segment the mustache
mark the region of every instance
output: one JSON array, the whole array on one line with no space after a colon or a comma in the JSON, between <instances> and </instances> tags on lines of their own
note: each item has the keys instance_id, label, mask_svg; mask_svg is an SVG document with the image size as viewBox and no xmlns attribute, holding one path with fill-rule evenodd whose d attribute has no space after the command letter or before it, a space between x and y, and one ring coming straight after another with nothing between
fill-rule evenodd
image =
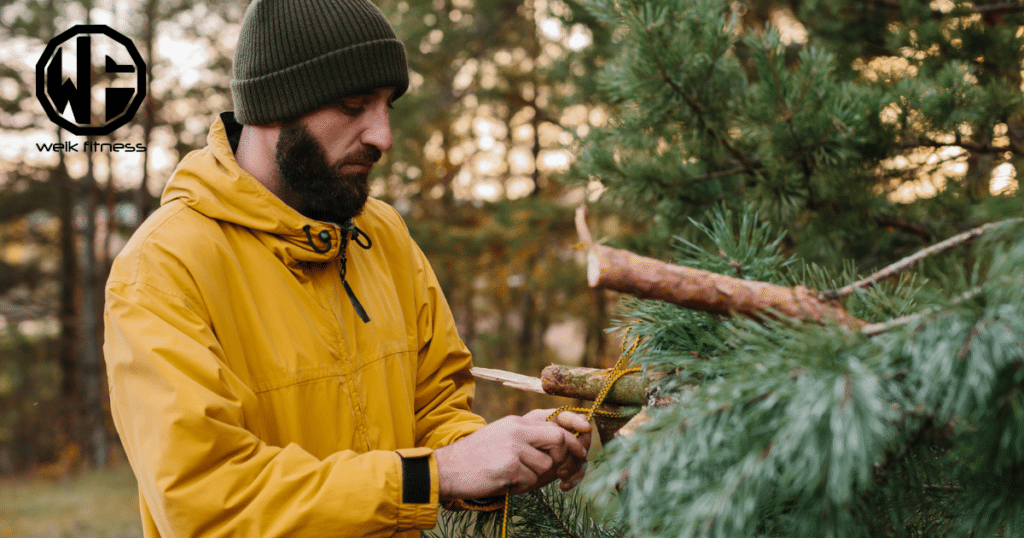
<instances>
[{"instance_id":1,"label":"mustache","mask_svg":"<svg viewBox=\"0 0 1024 538\"><path fill-rule=\"evenodd\" d=\"M346 156L334 166L337 168L349 164L374 164L382 158L383 154L381 150L373 146L365 145L352 153Z\"/></svg>"}]
</instances>

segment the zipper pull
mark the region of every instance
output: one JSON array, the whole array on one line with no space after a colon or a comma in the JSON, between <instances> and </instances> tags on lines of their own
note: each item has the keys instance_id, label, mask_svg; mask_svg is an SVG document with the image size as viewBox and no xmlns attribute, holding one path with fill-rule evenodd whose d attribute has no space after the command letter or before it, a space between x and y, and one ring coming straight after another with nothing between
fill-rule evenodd
<instances>
[{"instance_id":1,"label":"zipper pull","mask_svg":"<svg viewBox=\"0 0 1024 538\"><path fill-rule=\"evenodd\" d=\"M370 319L364 308L355 295L347 280L342 279L342 284L349 298L356 313L364 323L368 323Z\"/></svg>"}]
</instances>

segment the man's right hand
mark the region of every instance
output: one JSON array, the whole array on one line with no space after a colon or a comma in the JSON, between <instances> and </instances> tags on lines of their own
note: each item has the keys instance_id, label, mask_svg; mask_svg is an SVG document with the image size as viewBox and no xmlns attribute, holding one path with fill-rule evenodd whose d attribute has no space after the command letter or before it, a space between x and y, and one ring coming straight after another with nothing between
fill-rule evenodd
<instances>
[{"instance_id":1,"label":"man's right hand","mask_svg":"<svg viewBox=\"0 0 1024 538\"><path fill-rule=\"evenodd\" d=\"M554 410L533 410L523 416L507 416L448 446L439 448L434 451L438 467L440 499L473 499L501 495L510 490L514 494L526 492L543 486L558 478L563 479L563 489L569 489L582 479L590 440L591 427L582 416L567 412L561 413L554 422L545 420ZM566 427L581 433L578 439Z\"/></svg>"}]
</instances>

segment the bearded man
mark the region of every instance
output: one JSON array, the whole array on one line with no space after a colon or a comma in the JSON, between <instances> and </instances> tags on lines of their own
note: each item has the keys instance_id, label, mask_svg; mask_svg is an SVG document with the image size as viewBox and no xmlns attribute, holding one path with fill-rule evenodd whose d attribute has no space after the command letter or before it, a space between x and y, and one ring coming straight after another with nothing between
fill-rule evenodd
<instances>
[{"instance_id":1,"label":"bearded man","mask_svg":"<svg viewBox=\"0 0 1024 538\"><path fill-rule=\"evenodd\" d=\"M471 359L432 271L395 209L368 196L370 169L392 147L391 106L409 87L404 48L379 10L366 0L255 0L247 10L237 46L231 90L236 110L221 115L210 130L207 147L186 155L165 187L159 209L147 219L118 256L107 284L104 346L113 418L138 481L145 537L412 536L434 525L439 505L527 491L561 478L565 490L581 480L591 429L581 416L564 413L547 423L548 409L504 418L488 425L472 411ZM578 440L566 428L583 433Z\"/></svg>"}]
</instances>

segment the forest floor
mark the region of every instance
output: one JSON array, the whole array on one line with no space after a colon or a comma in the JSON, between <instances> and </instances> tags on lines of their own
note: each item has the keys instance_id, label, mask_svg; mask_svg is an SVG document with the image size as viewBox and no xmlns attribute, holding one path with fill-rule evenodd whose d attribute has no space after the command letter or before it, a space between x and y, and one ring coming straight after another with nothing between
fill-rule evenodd
<instances>
[{"instance_id":1,"label":"forest floor","mask_svg":"<svg viewBox=\"0 0 1024 538\"><path fill-rule=\"evenodd\" d=\"M86 472L60 481L32 477L20 478L0 478L0 538L140 538L142 534L135 477L127 465L121 465L112 469Z\"/></svg>"}]
</instances>

